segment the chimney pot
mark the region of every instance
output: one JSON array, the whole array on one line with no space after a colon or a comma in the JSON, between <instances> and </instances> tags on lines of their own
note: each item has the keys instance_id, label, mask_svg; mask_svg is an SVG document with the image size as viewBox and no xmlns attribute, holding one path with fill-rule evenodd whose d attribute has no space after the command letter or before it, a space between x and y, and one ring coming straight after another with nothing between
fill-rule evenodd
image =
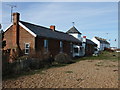
<instances>
[{"instance_id":1,"label":"chimney pot","mask_svg":"<svg viewBox=\"0 0 120 90\"><path fill-rule=\"evenodd\" d=\"M83 36L83 42L86 42L86 36Z\"/></svg>"},{"instance_id":2,"label":"chimney pot","mask_svg":"<svg viewBox=\"0 0 120 90\"><path fill-rule=\"evenodd\" d=\"M51 25L50 28L51 29L54 31L55 31L55 26L53 25Z\"/></svg>"}]
</instances>

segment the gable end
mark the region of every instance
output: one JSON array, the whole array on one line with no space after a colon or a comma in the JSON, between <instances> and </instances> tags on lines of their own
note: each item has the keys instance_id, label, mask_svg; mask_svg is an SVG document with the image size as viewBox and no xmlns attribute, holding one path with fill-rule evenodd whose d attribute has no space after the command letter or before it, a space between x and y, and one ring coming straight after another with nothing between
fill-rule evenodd
<instances>
[{"instance_id":1,"label":"gable end","mask_svg":"<svg viewBox=\"0 0 120 90\"><path fill-rule=\"evenodd\" d=\"M29 29L21 23L19 21L19 25L22 27L31 34L35 37L38 36L34 33Z\"/></svg>"}]
</instances>

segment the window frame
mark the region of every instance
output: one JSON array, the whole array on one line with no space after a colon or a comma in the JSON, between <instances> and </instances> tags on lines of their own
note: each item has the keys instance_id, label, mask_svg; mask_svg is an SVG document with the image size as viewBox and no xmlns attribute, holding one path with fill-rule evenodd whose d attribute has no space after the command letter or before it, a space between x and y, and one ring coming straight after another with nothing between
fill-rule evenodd
<instances>
[{"instance_id":1,"label":"window frame","mask_svg":"<svg viewBox=\"0 0 120 90\"><path fill-rule=\"evenodd\" d=\"M72 48L74 49L74 53L80 53L79 52L79 51L77 47ZM76 52L76 51L77 51L78 52Z\"/></svg>"},{"instance_id":2,"label":"window frame","mask_svg":"<svg viewBox=\"0 0 120 90\"><path fill-rule=\"evenodd\" d=\"M26 54L29 54L30 52L30 43L25 43L25 55ZM28 46L27 48L26 46L27 44ZM28 53L26 51L27 49L28 51Z\"/></svg>"},{"instance_id":3,"label":"window frame","mask_svg":"<svg viewBox=\"0 0 120 90\"><path fill-rule=\"evenodd\" d=\"M60 41L60 51L62 54L63 50L63 41Z\"/></svg>"},{"instance_id":4,"label":"window frame","mask_svg":"<svg viewBox=\"0 0 120 90\"><path fill-rule=\"evenodd\" d=\"M48 53L48 40L46 39L44 39L44 47L47 51Z\"/></svg>"}]
</instances>

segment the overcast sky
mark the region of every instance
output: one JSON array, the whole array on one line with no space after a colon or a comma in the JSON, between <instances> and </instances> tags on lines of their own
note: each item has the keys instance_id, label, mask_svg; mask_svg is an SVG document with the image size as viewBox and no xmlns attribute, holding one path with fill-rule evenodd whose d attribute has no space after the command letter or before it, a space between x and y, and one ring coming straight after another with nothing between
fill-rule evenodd
<instances>
[{"instance_id":1,"label":"overcast sky","mask_svg":"<svg viewBox=\"0 0 120 90\"><path fill-rule=\"evenodd\" d=\"M30 2L19 2L9 3L3 2L2 7L2 21L3 29L5 29L11 23L10 20L10 7L6 4L10 4L18 6L12 11L17 12L21 13L20 14L20 20L29 22L43 26L48 27L48 29L50 25L55 25L57 30L65 32L70 29L73 25L72 26L72 22L75 22L75 27L81 32L83 36L85 35L88 37L86 38L92 39L92 37L96 36L104 38L109 40L110 39L111 46L117 46L118 38L118 3L116 2ZM117 39L117 41L114 40Z\"/></svg>"}]
</instances>

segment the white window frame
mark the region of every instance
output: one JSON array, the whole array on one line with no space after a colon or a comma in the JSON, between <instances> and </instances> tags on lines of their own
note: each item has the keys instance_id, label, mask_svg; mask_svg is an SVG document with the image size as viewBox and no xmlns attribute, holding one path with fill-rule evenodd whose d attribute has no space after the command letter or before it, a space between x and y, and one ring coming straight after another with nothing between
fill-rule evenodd
<instances>
[{"instance_id":1,"label":"white window frame","mask_svg":"<svg viewBox=\"0 0 120 90\"><path fill-rule=\"evenodd\" d=\"M44 41L44 47L47 51L48 53L48 40L46 38Z\"/></svg>"},{"instance_id":2,"label":"white window frame","mask_svg":"<svg viewBox=\"0 0 120 90\"><path fill-rule=\"evenodd\" d=\"M30 52L30 43L25 43L25 55L26 54L29 54ZM26 45L28 45L28 48L26 48ZM28 53L26 51L27 49L28 51Z\"/></svg>"}]
</instances>

